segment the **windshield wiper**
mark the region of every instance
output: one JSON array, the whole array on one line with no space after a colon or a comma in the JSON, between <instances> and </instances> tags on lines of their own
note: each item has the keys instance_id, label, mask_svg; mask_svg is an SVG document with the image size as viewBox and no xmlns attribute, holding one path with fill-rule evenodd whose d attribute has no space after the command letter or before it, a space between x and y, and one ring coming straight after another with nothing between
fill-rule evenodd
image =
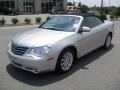
<instances>
[{"instance_id":1,"label":"windshield wiper","mask_svg":"<svg viewBox=\"0 0 120 90\"><path fill-rule=\"evenodd\" d=\"M47 29L59 31L63 31L57 28L47 27L46 27L42 27L40 28Z\"/></svg>"},{"instance_id":2,"label":"windshield wiper","mask_svg":"<svg viewBox=\"0 0 120 90\"><path fill-rule=\"evenodd\" d=\"M55 28L51 28L47 27L43 28L45 27L41 27L44 29L56 30Z\"/></svg>"}]
</instances>

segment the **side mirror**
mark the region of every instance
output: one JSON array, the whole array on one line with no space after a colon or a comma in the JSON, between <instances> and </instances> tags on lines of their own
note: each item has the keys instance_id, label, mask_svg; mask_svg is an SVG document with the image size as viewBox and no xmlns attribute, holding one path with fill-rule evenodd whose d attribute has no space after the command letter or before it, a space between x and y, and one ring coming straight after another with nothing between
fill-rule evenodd
<instances>
[{"instance_id":1,"label":"side mirror","mask_svg":"<svg viewBox=\"0 0 120 90\"><path fill-rule=\"evenodd\" d=\"M90 32L90 28L85 26L84 26L81 28L80 29L78 32L78 33L85 32Z\"/></svg>"},{"instance_id":2,"label":"side mirror","mask_svg":"<svg viewBox=\"0 0 120 90\"><path fill-rule=\"evenodd\" d=\"M85 26L83 26L81 30L83 31L81 32L90 32L90 28Z\"/></svg>"}]
</instances>

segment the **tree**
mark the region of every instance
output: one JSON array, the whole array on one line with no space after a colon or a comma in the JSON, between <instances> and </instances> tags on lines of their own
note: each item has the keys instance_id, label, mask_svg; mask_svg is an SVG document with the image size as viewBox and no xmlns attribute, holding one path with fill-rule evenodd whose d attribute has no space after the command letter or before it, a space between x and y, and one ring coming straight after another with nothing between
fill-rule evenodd
<instances>
[{"instance_id":1,"label":"tree","mask_svg":"<svg viewBox=\"0 0 120 90\"><path fill-rule=\"evenodd\" d=\"M83 4L82 6L81 4L81 12L83 13L87 13L89 10L88 6Z\"/></svg>"},{"instance_id":2,"label":"tree","mask_svg":"<svg viewBox=\"0 0 120 90\"><path fill-rule=\"evenodd\" d=\"M118 7L117 10L116 15L120 16L120 7Z\"/></svg>"},{"instance_id":3,"label":"tree","mask_svg":"<svg viewBox=\"0 0 120 90\"><path fill-rule=\"evenodd\" d=\"M78 4L78 7L82 7L80 6L82 5L80 1Z\"/></svg>"},{"instance_id":4,"label":"tree","mask_svg":"<svg viewBox=\"0 0 120 90\"><path fill-rule=\"evenodd\" d=\"M68 2L67 4L68 6L72 6L73 5L72 2Z\"/></svg>"},{"instance_id":5,"label":"tree","mask_svg":"<svg viewBox=\"0 0 120 90\"><path fill-rule=\"evenodd\" d=\"M109 12L113 14L115 14L117 11L117 7L113 6L110 6L109 8Z\"/></svg>"},{"instance_id":6,"label":"tree","mask_svg":"<svg viewBox=\"0 0 120 90\"><path fill-rule=\"evenodd\" d=\"M102 10L101 14L102 13L108 14L109 12L108 7L103 7Z\"/></svg>"},{"instance_id":7,"label":"tree","mask_svg":"<svg viewBox=\"0 0 120 90\"><path fill-rule=\"evenodd\" d=\"M120 7L111 6L110 8L109 6L109 12L114 15L116 16L120 16Z\"/></svg>"},{"instance_id":8,"label":"tree","mask_svg":"<svg viewBox=\"0 0 120 90\"><path fill-rule=\"evenodd\" d=\"M73 6L75 6L75 1L73 1Z\"/></svg>"}]
</instances>

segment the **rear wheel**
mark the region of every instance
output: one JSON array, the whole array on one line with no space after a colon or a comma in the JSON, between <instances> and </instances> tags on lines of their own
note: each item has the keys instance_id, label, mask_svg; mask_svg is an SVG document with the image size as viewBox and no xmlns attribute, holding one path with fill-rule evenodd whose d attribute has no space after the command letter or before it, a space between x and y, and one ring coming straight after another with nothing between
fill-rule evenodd
<instances>
[{"instance_id":1,"label":"rear wheel","mask_svg":"<svg viewBox=\"0 0 120 90\"><path fill-rule=\"evenodd\" d=\"M69 48L67 49L65 49L60 55L58 59L56 67L56 71L59 72L63 73L69 71L71 68L73 64L75 58L75 54L74 50L73 50Z\"/></svg>"},{"instance_id":2,"label":"rear wheel","mask_svg":"<svg viewBox=\"0 0 120 90\"><path fill-rule=\"evenodd\" d=\"M104 46L105 49L109 49L111 46L112 36L109 34L106 39Z\"/></svg>"}]
</instances>

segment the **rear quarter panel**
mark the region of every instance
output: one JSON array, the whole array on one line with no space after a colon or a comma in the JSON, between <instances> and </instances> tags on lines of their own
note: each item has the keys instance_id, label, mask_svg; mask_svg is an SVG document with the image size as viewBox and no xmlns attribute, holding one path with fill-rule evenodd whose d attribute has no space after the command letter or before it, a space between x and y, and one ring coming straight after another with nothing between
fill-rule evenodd
<instances>
[{"instance_id":1,"label":"rear quarter panel","mask_svg":"<svg viewBox=\"0 0 120 90\"><path fill-rule=\"evenodd\" d=\"M105 42L108 34L109 34L111 31L113 36L114 34L114 23L110 21L105 21L101 26L100 24L99 29L102 30L101 34L102 32L101 36L102 37L101 40L102 38L101 42L102 40L102 44L103 46Z\"/></svg>"},{"instance_id":2,"label":"rear quarter panel","mask_svg":"<svg viewBox=\"0 0 120 90\"><path fill-rule=\"evenodd\" d=\"M105 23L107 27L107 29L110 33L111 31L114 37L114 22L110 21L107 21L106 19Z\"/></svg>"}]
</instances>

